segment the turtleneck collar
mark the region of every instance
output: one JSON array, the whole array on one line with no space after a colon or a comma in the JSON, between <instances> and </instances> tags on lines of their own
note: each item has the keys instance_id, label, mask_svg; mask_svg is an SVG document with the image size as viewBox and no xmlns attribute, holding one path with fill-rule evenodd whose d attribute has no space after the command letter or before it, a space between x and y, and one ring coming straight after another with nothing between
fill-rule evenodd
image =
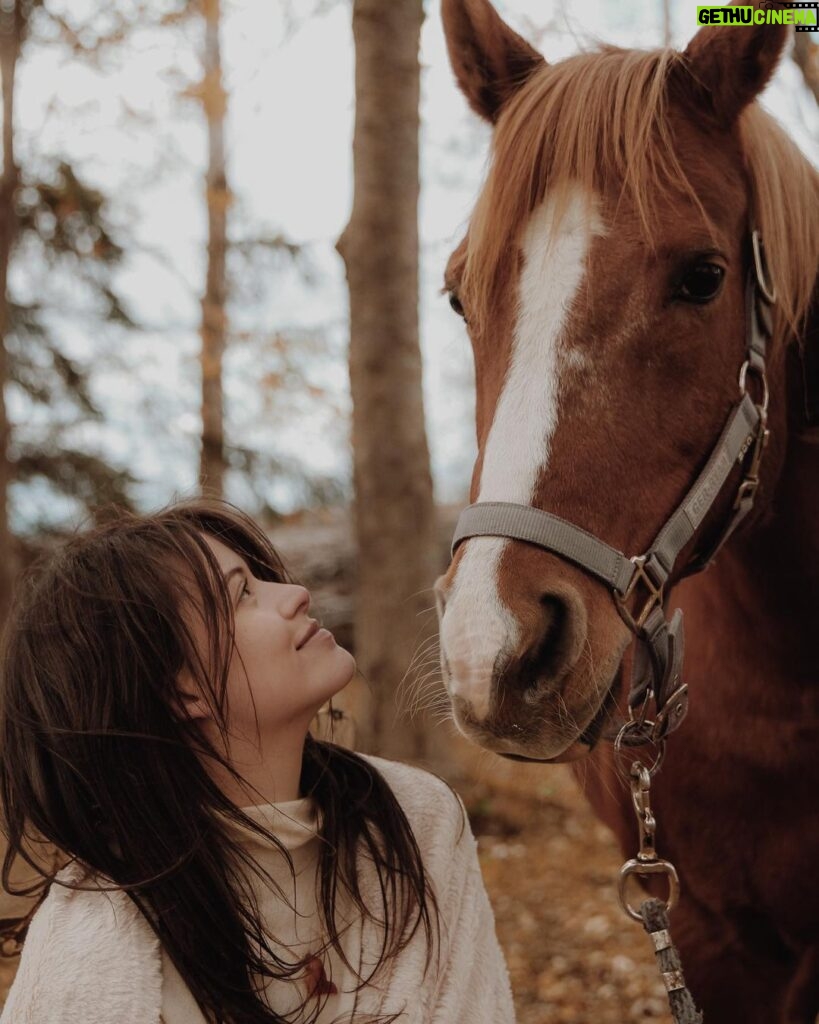
<instances>
[{"instance_id":1,"label":"turtleneck collar","mask_svg":"<svg viewBox=\"0 0 819 1024\"><path fill-rule=\"evenodd\" d=\"M274 834L289 852L304 846L317 837L320 825L320 818L315 801L311 796L275 804L265 804L243 807L241 809L245 815ZM270 845L265 839L245 826L230 819L230 828L249 845L266 847Z\"/></svg>"}]
</instances>

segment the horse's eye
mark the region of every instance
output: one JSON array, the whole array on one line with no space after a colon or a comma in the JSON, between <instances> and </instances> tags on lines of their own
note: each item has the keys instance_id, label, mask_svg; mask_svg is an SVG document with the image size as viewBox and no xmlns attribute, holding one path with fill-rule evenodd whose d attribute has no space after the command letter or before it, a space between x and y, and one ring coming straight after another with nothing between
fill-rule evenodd
<instances>
[{"instance_id":1,"label":"horse's eye","mask_svg":"<svg viewBox=\"0 0 819 1024\"><path fill-rule=\"evenodd\" d=\"M448 292L449 303L454 312L466 320L464 309L460 300L454 291Z\"/></svg>"},{"instance_id":2,"label":"horse's eye","mask_svg":"<svg viewBox=\"0 0 819 1024\"><path fill-rule=\"evenodd\" d=\"M678 291L678 297L687 302L697 304L704 304L713 300L720 291L724 277L725 271L721 265L708 261L701 261L694 265L685 273Z\"/></svg>"}]
</instances>

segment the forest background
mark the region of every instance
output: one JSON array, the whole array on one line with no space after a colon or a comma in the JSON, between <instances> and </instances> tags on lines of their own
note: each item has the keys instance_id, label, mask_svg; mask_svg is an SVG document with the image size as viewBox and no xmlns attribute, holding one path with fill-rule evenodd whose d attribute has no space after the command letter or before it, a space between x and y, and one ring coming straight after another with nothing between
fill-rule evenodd
<instances>
[{"instance_id":1,"label":"forest background","mask_svg":"<svg viewBox=\"0 0 819 1024\"><path fill-rule=\"evenodd\" d=\"M361 674L349 703L364 746L456 772L436 667L432 581L445 566L454 512L466 501L475 449L472 357L465 331L441 291L445 258L461 237L485 167L489 132L468 111L449 70L436 0L19 0L0 0L4 162L0 203L0 621L19 573L38 552L95 521L110 503L143 511L201 492L223 496L258 518L314 593L317 613L356 654ZM582 0L497 0L499 13L554 61L599 41L628 46L684 45L697 28L692 0ZM762 99L809 157L819 166L819 45L799 35ZM357 117L377 126L389 143L387 156L356 131ZM402 694L414 694L415 717L395 719ZM549 960L547 987L562 975Z\"/></svg>"},{"instance_id":2,"label":"forest background","mask_svg":"<svg viewBox=\"0 0 819 1024\"><path fill-rule=\"evenodd\" d=\"M464 329L440 290L445 259L460 237L484 171L489 130L468 111L448 67L438 2L359 3L360 22L401 10L400 19L379 25L373 39L354 38L351 0L55 0L5 0L0 12L5 168L0 197L0 252L2 408L0 422L0 620L19 570L39 548L90 522L111 501L143 511L204 489L234 502L272 528L320 509L360 509L351 533L359 574L351 583L349 608L328 609L330 624L344 628L374 693L375 709L359 708L366 733L388 728L378 702L392 704L399 677L430 637L431 583L445 559L431 508L464 503L475 453L472 357ZM500 0L498 11L554 61L601 40L627 46L684 45L695 30L694 6L685 0L644 3L603 0ZM376 335L360 342L338 243L353 210L355 110L379 95L385 136L392 131L399 190L379 192L374 178L361 177L382 221L365 218L360 253L378 232L386 243L380 261L399 286L403 306L376 310ZM812 160L819 163L819 49L809 34L800 34L763 99ZM375 260L362 278L361 301L390 291ZM392 363L377 382L366 381L375 356ZM397 753L422 753L425 722L421 715L412 746ZM355 78L356 49L372 81ZM376 410L391 395L392 421ZM362 368L356 405L356 341ZM334 575L332 550L320 570Z\"/></svg>"}]
</instances>

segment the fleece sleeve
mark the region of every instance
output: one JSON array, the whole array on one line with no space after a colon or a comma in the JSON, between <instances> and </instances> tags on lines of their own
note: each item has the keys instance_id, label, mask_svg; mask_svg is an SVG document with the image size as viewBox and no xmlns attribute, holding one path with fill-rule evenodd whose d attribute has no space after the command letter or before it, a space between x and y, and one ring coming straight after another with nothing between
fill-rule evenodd
<instances>
[{"instance_id":1,"label":"fleece sleeve","mask_svg":"<svg viewBox=\"0 0 819 1024\"><path fill-rule=\"evenodd\" d=\"M76 891L54 885L32 919L24 945L18 970L0 1019L0 1024L122 1024L159 1024L161 980L158 941L130 899L121 892Z\"/></svg>"}]
</instances>

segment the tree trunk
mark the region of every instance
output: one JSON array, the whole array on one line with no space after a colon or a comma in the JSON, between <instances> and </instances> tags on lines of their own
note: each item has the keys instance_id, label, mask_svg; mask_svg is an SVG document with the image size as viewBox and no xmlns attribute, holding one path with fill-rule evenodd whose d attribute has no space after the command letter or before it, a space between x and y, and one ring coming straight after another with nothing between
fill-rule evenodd
<instances>
[{"instance_id":1,"label":"tree trunk","mask_svg":"<svg viewBox=\"0 0 819 1024\"><path fill-rule=\"evenodd\" d=\"M12 481L12 471L9 459L10 429L7 414L4 389L8 376L6 339L9 327L9 309L7 289L9 263L16 235L16 217L14 198L19 182L19 172L15 162L14 147L14 92L16 68L25 24L25 16L18 2L0 11L0 85L2 89L3 115L3 173L0 185L0 625L5 622L11 600L13 584L18 571L18 555L10 529L8 510L9 487Z\"/></svg>"},{"instance_id":2,"label":"tree trunk","mask_svg":"<svg viewBox=\"0 0 819 1024\"><path fill-rule=\"evenodd\" d=\"M224 125L226 109L226 95L223 87L219 36L220 28L220 0L204 0L202 8L205 25L204 72L201 95L208 131L208 164L206 182L208 221L208 261L205 293L202 300L201 344L202 408L202 439L200 461L200 484L203 494L223 496L225 465L222 373L226 338L226 291L227 212L230 200L226 173L224 143Z\"/></svg>"},{"instance_id":3,"label":"tree trunk","mask_svg":"<svg viewBox=\"0 0 819 1024\"><path fill-rule=\"evenodd\" d=\"M10 8L0 9L0 83L3 107L3 174L0 183L0 626L5 622L9 609L15 578L19 569L17 548L10 530L8 514L8 493L13 474L9 458L10 431L5 402L4 385L8 377L6 339L9 327L9 307L7 289L9 263L17 232L17 218L13 199L20 181L14 153L14 92L16 69L26 25L26 15L18 1ZM12 896L0 889L0 917L24 916L33 904L31 899ZM13 869L13 879L16 884L33 882L33 871L18 858ZM4 837L0 837L0 855L5 856L7 845Z\"/></svg>"},{"instance_id":4,"label":"tree trunk","mask_svg":"<svg viewBox=\"0 0 819 1024\"><path fill-rule=\"evenodd\" d=\"M671 46L672 36L671 0L661 0L662 6L662 28L663 40L662 44L665 48Z\"/></svg>"},{"instance_id":5,"label":"tree trunk","mask_svg":"<svg viewBox=\"0 0 819 1024\"><path fill-rule=\"evenodd\" d=\"M355 648L360 670L373 689L370 721L363 724L364 746L392 756L419 759L430 753L429 722L423 714L401 723L396 716L399 687L420 644L435 628L431 587L437 571L433 493L424 415L418 323L418 238L420 65L418 55L423 14L423 0L353 0L353 27L356 55L353 211L337 247L345 262L350 296L350 374L353 403L352 432L355 498L355 531L359 554L359 578L355 619Z\"/></svg>"}]
</instances>

